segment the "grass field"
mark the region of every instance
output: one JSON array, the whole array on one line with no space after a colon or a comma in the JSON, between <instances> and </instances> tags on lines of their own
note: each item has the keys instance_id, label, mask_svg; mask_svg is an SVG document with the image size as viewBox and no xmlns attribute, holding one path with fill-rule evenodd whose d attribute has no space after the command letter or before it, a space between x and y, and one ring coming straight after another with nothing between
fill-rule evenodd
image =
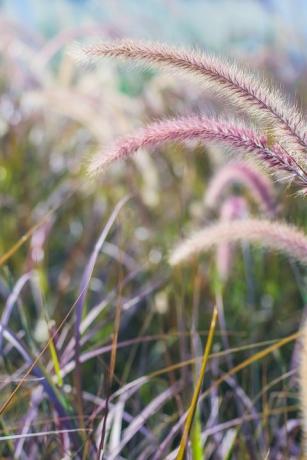
<instances>
[{"instance_id":1,"label":"grass field","mask_svg":"<svg viewBox=\"0 0 307 460\"><path fill-rule=\"evenodd\" d=\"M0 340L1 362L0 457L12 459L213 459L304 459L301 424L306 422L303 377L297 378L304 355L299 337L307 306L306 121L298 119L296 107L286 105L294 93L303 106L306 101L306 80L282 82L278 68L259 58L256 69L262 75L251 80L244 67L254 67L248 58L233 69L226 60L207 62L204 54L200 72L197 53L188 64L189 51L174 64L174 55L165 48L153 59L154 44L142 51L142 44L116 50L117 42L82 49L95 62L83 66L75 56L83 53L79 44L71 52L71 36L44 43L3 21L0 57L0 293L1 309ZM119 56L136 60L137 66L115 59ZM279 99L271 91L282 86Z\"/></svg>"}]
</instances>

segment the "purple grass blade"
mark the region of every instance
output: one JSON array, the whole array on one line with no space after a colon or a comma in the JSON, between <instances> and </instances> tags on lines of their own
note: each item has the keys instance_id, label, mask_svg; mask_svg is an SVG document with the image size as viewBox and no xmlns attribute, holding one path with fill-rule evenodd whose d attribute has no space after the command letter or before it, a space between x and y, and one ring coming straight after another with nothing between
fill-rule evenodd
<instances>
[{"instance_id":1,"label":"purple grass blade","mask_svg":"<svg viewBox=\"0 0 307 460\"><path fill-rule=\"evenodd\" d=\"M152 416L155 412L171 398L182 389L182 382L179 381L164 391L152 400L125 430L123 434L123 437L118 447L108 454L108 460L116 460L124 447L135 435L141 428L148 418Z\"/></svg>"},{"instance_id":2,"label":"purple grass blade","mask_svg":"<svg viewBox=\"0 0 307 460\"><path fill-rule=\"evenodd\" d=\"M92 308L86 315L80 324L80 334L83 335L88 328L94 321L101 312L114 300L116 293L116 288L107 293L106 297L97 305ZM75 352L75 335L70 340L62 353L61 360L61 365L65 364L74 356ZM129 282L135 279L140 272L140 269L130 274L123 280L123 287ZM82 346L82 340L80 337L80 343Z\"/></svg>"},{"instance_id":3,"label":"purple grass blade","mask_svg":"<svg viewBox=\"0 0 307 460\"><path fill-rule=\"evenodd\" d=\"M122 310L126 312L126 316L128 321L130 320L131 316L134 312L134 308L141 304L143 300L151 295L165 283L165 279L158 278L155 282L145 286L145 287L132 298L125 301L122 306ZM98 315L103 309L110 301L108 297L108 301L104 301L96 307L94 309L95 314L91 315L92 309L91 311L82 322L80 326L82 333L92 324ZM79 361L81 364L106 352L111 351L113 345L108 345L103 347L82 353L79 357ZM64 364L63 362L61 368L62 376L65 376L75 368L76 364L75 360L72 360L73 354L69 353L66 357ZM87 343L91 339L92 335L90 334L83 337L80 341L80 345ZM124 344L118 343L116 348L121 348ZM128 341L123 343L126 344L130 342Z\"/></svg>"},{"instance_id":4,"label":"purple grass blade","mask_svg":"<svg viewBox=\"0 0 307 460\"><path fill-rule=\"evenodd\" d=\"M84 303L88 289L90 280L92 275L97 258L103 244L112 226L120 211L130 198L130 196L126 196L117 204L112 213L108 221L100 235L96 243L93 251L91 255L88 263L83 274L80 286L79 295L80 293L76 306L76 320L75 327L76 349L80 340L80 326L82 319L82 315Z\"/></svg>"},{"instance_id":5,"label":"purple grass blade","mask_svg":"<svg viewBox=\"0 0 307 460\"><path fill-rule=\"evenodd\" d=\"M49 435L54 435L66 433L77 433L81 431L92 431L89 429L79 429L73 428L75 429L55 430L47 431L35 433L28 433L27 435L19 434L15 434L3 436L0 436L0 442L2 441L18 439L23 438L30 438L41 437Z\"/></svg>"},{"instance_id":6,"label":"purple grass blade","mask_svg":"<svg viewBox=\"0 0 307 460\"><path fill-rule=\"evenodd\" d=\"M32 275L32 271L21 276L20 278L15 285L14 288L8 298L1 317L1 323L4 328L7 326L14 306L19 296L21 291L27 282L31 279ZM1 327L0 332L0 355L2 351L3 334L3 330Z\"/></svg>"},{"instance_id":7,"label":"purple grass blade","mask_svg":"<svg viewBox=\"0 0 307 460\"><path fill-rule=\"evenodd\" d=\"M34 366L32 370L32 374L36 377L40 379L45 392L49 398L53 405L60 418L63 419L63 426L68 430L73 430L74 428L73 424L70 421L67 412L54 389L46 377L43 372L38 366ZM33 359L30 353L25 346L12 331L5 327L0 324L0 330L4 338L18 351L25 361L27 363L31 366L33 362ZM79 440L76 436L76 434L72 432L71 439L75 447L78 448L79 446Z\"/></svg>"},{"instance_id":8,"label":"purple grass blade","mask_svg":"<svg viewBox=\"0 0 307 460\"><path fill-rule=\"evenodd\" d=\"M121 199L115 207L96 243L93 251L87 264L82 277L80 287L78 300L76 304L75 338L75 351L76 371L75 375L76 379L77 396L79 400L78 402L80 411L82 412L82 405L81 390L82 386L81 381L80 358L80 341L81 333L80 328L84 304L90 281L98 255L105 240L120 211L130 198L130 196L126 196Z\"/></svg>"},{"instance_id":9,"label":"purple grass blade","mask_svg":"<svg viewBox=\"0 0 307 460\"><path fill-rule=\"evenodd\" d=\"M26 438L25 436L29 433L31 425L38 415L38 407L41 402L43 398L43 393L41 386L32 391L30 408L29 408L28 412L24 418L21 433L22 437L16 442L15 451L14 453L16 460L22 457L23 448Z\"/></svg>"}]
</instances>

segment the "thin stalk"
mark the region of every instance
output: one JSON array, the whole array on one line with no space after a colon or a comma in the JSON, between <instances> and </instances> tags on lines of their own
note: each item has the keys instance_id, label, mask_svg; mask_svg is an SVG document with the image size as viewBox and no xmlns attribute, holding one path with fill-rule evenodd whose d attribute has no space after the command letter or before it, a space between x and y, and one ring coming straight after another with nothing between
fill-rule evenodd
<instances>
[{"instance_id":1,"label":"thin stalk","mask_svg":"<svg viewBox=\"0 0 307 460\"><path fill-rule=\"evenodd\" d=\"M188 439L197 407L197 404L201 389L206 369L210 351L211 350L217 319L218 313L215 305L213 312L211 323L207 340L203 356L201 368L199 376L193 395L185 423L184 430L181 440L176 460L183 460L186 447Z\"/></svg>"}]
</instances>

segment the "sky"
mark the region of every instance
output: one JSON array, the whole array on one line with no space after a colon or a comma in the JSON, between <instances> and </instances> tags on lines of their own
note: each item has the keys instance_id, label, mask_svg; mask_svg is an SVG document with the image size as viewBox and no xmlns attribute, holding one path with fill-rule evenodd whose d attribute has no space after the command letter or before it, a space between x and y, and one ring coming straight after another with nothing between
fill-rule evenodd
<instances>
[{"instance_id":1,"label":"sky","mask_svg":"<svg viewBox=\"0 0 307 460\"><path fill-rule=\"evenodd\" d=\"M59 31L82 25L99 24L112 28L115 33L133 38L156 39L177 44L188 44L205 46L208 50L226 53L233 52L254 53L256 49L274 47L285 50L294 61L307 63L307 0L51 0L0 0L1 10L7 16L31 28L47 37L52 37Z\"/></svg>"}]
</instances>

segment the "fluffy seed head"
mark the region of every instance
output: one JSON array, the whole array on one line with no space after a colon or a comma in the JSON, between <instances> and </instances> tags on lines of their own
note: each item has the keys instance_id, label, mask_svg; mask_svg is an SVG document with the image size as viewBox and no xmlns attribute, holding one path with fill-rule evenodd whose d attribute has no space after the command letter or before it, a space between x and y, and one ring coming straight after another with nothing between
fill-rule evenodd
<instances>
[{"instance_id":1,"label":"fluffy seed head","mask_svg":"<svg viewBox=\"0 0 307 460\"><path fill-rule=\"evenodd\" d=\"M286 172L291 179L295 178L297 182L303 189L307 188L307 174L300 167L292 157L278 145L269 147L266 137L243 125L229 123L221 120L212 119L204 116L190 116L153 123L131 135L122 139L104 153L96 155L90 164L89 169L90 174L96 174L103 171L113 162L117 160L126 158L141 148L157 146L167 142L195 140L219 142L234 150L239 150L246 153L254 153L259 160L263 161L275 172Z\"/></svg>"},{"instance_id":2,"label":"fluffy seed head","mask_svg":"<svg viewBox=\"0 0 307 460\"><path fill-rule=\"evenodd\" d=\"M221 222L201 230L196 233L182 242L173 250L169 259L170 264L174 266L187 261L201 253L215 247L222 242L226 243L246 241L256 243L262 247L280 252L300 262L307 266L307 237L303 232L292 226L282 223L256 219L246 219L227 222Z\"/></svg>"},{"instance_id":3,"label":"fluffy seed head","mask_svg":"<svg viewBox=\"0 0 307 460\"><path fill-rule=\"evenodd\" d=\"M272 128L273 136L278 138L283 145L287 146L296 159L306 164L307 133L305 123L301 114L296 106L285 102L285 98L276 90L270 88L262 81L249 72L241 70L237 66L217 57L199 52L171 47L162 44L141 42L129 40L119 40L119 41L100 43L81 48L85 60L92 60L98 57L114 57L142 61L148 65L157 65L186 73L199 79L213 89L218 96L229 100L236 106L265 122L266 129Z\"/></svg>"},{"instance_id":4,"label":"fluffy seed head","mask_svg":"<svg viewBox=\"0 0 307 460\"><path fill-rule=\"evenodd\" d=\"M276 201L273 187L271 182L266 175L253 165L247 162L241 161L234 161L227 164L216 173L207 188L205 198L205 206L213 209L218 205L226 190L233 184L242 184L247 187L251 195L257 203L260 209L267 215L274 215L276 208Z\"/></svg>"}]
</instances>

